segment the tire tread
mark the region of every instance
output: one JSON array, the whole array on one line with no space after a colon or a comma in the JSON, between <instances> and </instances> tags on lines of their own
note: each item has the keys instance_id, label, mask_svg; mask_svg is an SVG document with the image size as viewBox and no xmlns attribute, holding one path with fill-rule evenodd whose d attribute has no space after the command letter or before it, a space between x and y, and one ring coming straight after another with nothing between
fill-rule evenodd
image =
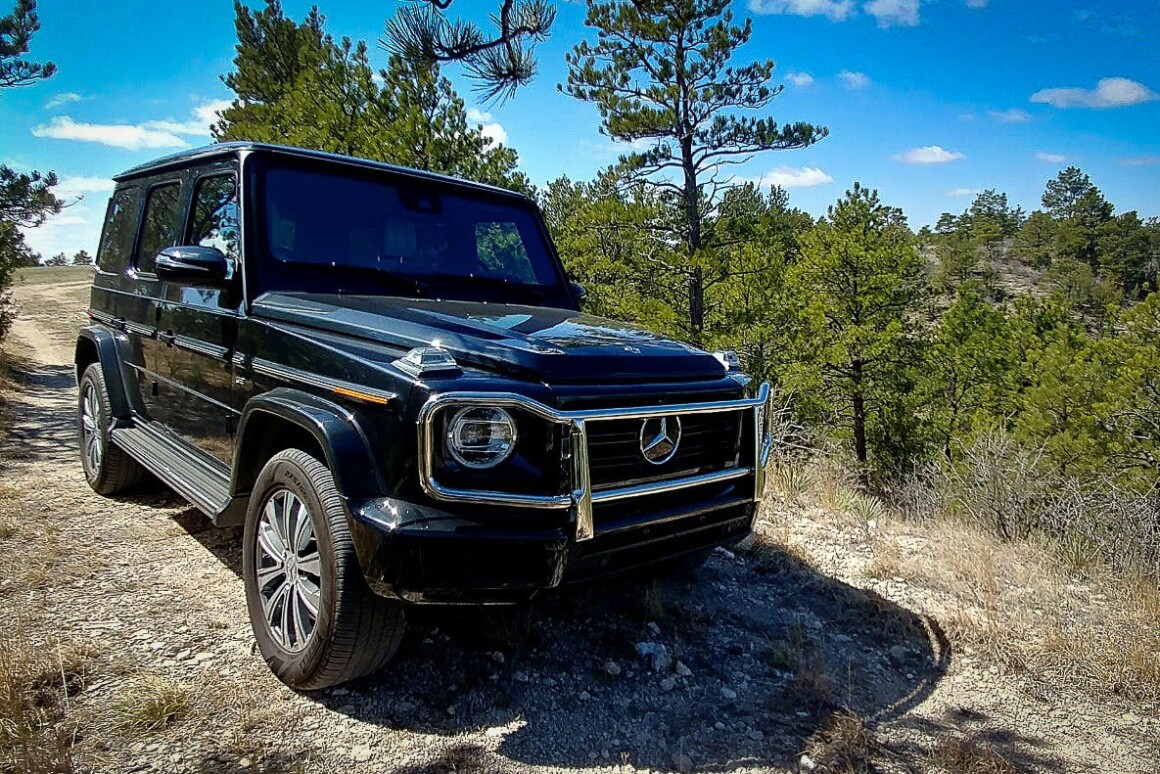
<instances>
[{"instance_id":1,"label":"tire tread","mask_svg":"<svg viewBox=\"0 0 1160 774\"><path fill-rule=\"evenodd\" d=\"M124 493L140 488L151 478L151 474L124 450L112 442L108 429L110 404L102 366L98 363L93 363L87 368L82 376L78 393L78 418L79 416L79 403L83 398L83 387L86 381L91 381L96 389L102 420L106 425L100 430L104 433L104 452L102 460L102 471L95 481L89 481L90 486L99 494L109 496Z\"/></svg>"}]
</instances>

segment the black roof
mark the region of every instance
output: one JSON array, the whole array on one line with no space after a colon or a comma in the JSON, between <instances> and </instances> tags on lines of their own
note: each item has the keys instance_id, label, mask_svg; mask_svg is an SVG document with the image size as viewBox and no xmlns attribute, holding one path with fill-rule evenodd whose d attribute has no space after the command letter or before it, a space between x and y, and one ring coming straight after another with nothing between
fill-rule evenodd
<instances>
[{"instance_id":1,"label":"black roof","mask_svg":"<svg viewBox=\"0 0 1160 774\"><path fill-rule=\"evenodd\" d=\"M382 170L405 175L522 199L528 198L522 194L495 186L465 180L431 172L392 165L381 162L307 149L273 144L242 141L223 143L186 150L159 158L131 168L113 177L118 182L144 176L169 169L182 167L220 157L234 156L243 151L282 155L327 161L348 165Z\"/></svg>"}]
</instances>

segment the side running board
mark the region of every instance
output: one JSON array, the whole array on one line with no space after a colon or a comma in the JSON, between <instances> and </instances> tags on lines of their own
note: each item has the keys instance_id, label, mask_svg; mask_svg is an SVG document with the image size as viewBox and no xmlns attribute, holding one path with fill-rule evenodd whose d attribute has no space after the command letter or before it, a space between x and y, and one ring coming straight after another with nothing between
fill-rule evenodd
<instances>
[{"instance_id":1,"label":"side running board","mask_svg":"<svg viewBox=\"0 0 1160 774\"><path fill-rule=\"evenodd\" d=\"M200 453L184 454L174 447L174 441L145 426L113 428L111 432L112 441L179 494L217 523L220 517L231 503L229 492L229 475L225 467L207 460Z\"/></svg>"}]
</instances>

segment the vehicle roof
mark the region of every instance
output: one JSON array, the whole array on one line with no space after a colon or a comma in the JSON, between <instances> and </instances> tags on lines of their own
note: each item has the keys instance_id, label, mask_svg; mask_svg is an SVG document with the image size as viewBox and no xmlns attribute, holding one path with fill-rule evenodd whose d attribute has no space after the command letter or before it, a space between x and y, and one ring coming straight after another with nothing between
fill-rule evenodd
<instances>
[{"instance_id":1,"label":"vehicle roof","mask_svg":"<svg viewBox=\"0 0 1160 774\"><path fill-rule=\"evenodd\" d=\"M244 151L312 159L365 168L382 170L417 178L432 180L451 185L527 200L523 194L499 187L426 171L413 169L355 157L295 147L274 144L242 141L221 143L183 151L162 157L134 167L114 176L115 181L120 182L175 168L180 168L222 157L235 156Z\"/></svg>"}]
</instances>

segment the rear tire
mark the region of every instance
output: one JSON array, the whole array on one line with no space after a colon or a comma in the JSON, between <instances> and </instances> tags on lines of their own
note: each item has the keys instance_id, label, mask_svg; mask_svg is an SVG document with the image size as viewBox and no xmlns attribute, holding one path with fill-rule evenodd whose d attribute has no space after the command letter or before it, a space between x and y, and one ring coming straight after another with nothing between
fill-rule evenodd
<instances>
[{"instance_id":1,"label":"rear tire","mask_svg":"<svg viewBox=\"0 0 1160 774\"><path fill-rule=\"evenodd\" d=\"M301 450L285 450L272 457L259 474L249 504L243 536L243 571L249 616L261 654L277 677L292 688L314 691L366 676L379 671L396 652L406 627L402 603L376 596L366 584L352 541L344 505L328 467Z\"/></svg>"},{"instance_id":2,"label":"rear tire","mask_svg":"<svg viewBox=\"0 0 1160 774\"><path fill-rule=\"evenodd\" d=\"M82 465L87 482L93 490L102 495L108 496L126 492L137 488L150 479L149 472L126 452L111 442L110 432L111 420L110 402L101 364L93 363L85 370L78 385L78 429Z\"/></svg>"}]
</instances>

